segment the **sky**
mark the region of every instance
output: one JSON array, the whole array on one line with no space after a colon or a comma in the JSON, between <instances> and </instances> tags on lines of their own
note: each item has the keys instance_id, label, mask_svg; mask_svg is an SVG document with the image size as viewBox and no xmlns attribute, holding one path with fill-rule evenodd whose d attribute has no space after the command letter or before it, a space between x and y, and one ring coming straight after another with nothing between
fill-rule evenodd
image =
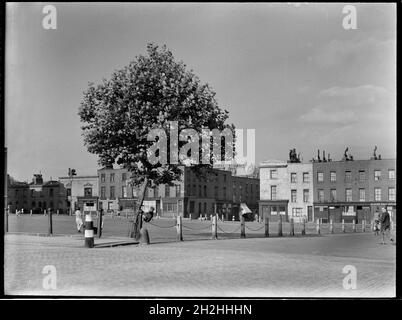
<instances>
[{"instance_id":1,"label":"sky","mask_svg":"<svg viewBox=\"0 0 402 320\"><path fill-rule=\"evenodd\" d=\"M355 159L369 159L376 144L383 158L396 158L396 4L353 4L356 9L356 29L345 29L342 22L347 14L341 12L346 4L338 3L240 3L71 3L8 3L6 11L6 88L5 92L6 144L8 151L8 174L21 181L30 180L34 173L40 172L48 179L67 175L68 168L75 168L79 175L97 174L97 157L86 150L81 133L78 109L89 82L99 83L104 78L109 78L114 70L124 67L138 55L146 53L146 45L151 42L167 46L178 60L182 60L203 82L207 82L215 91L218 104L229 111L229 121L238 128L255 129L256 162L272 159L287 160L290 148L296 148L304 163L317 155L317 149L330 153L333 160L341 160L346 146ZM43 29L42 22L46 15L42 10L48 4L54 5L57 13L57 29Z\"/></svg>"}]
</instances>

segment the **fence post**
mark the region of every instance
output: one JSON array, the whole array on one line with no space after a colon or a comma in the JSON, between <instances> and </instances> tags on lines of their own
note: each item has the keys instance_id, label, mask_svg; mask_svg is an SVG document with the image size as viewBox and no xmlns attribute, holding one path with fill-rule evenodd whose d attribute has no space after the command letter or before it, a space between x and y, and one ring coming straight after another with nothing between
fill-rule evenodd
<instances>
[{"instance_id":1,"label":"fence post","mask_svg":"<svg viewBox=\"0 0 402 320\"><path fill-rule=\"evenodd\" d=\"M321 230L320 232L320 226L321 228L320 223L320 219L317 219L316 222L316 228L317 234L320 234Z\"/></svg>"},{"instance_id":2,"label":"fence post","mask_svg":"<svg viewBox=\"0 0 402 320\"><path fill-rule=\"evenodd\" d=\"M278 229L278 235L280 238L283 234L282 233L282 217L279 213Z\"/></svg>"},{"instance_id":3,"label":"fence post","mask_svg":"<svg viewBox=\"0 0 402 320\"><path fill-rule=\"evenodd\" d=\"M306 220L303 216L302 225L302 229L301 234L304 235L306 234Z\"/></svg>"},{"instance_id":4,"label":"fence post","mask_svg":"<svg viewBox=\"0 0 402 320\"><path fill-rule=\"evenodd\" d=\"M246 237L245 232L245 219L243 215L240 215L241 231L240 237L243 238L245 238Z\"/></svg>"},{"instance_id":5,"label":"fence post","mask_svg":"<svg viewBox=\"0 0 402 320\"><path fill-rule=\"evenodd\" d=\"M269 237L269 220L268 216L265 216L265 237Z\"/></svg>"},{"instance_id":6,"label":"fence post","mask_svg":"<svg viewBox=\"0 0 402 320\"><path fill-rule=\"evenodd\" d=\"M333 220L331 218L330 220L330 233L333 234L334 232Z\"/></svg>"},{"instance_id":7,"label":"fence post","mask_svg":"<svg viewBox=\"0 0 402 320\"><path fill-rule=\"evenodd\" d=\"M356 232L356 222L354 218L353 221L352 225L353 229L353 232Z\"/></svg>"},{"instance_id":8,"label":"fence post","mask_svg":"<svg viewBox=\"0 0 402 320\"><path fill-rule=\"evenodd\" d=\"M345 222L343 218L342 221L342 232L345 233L346 232L345 227Z\"/></svg>"},{"instance_id":9,"label":"fence post","mask_svg":"<svg viewBox=\"0 0 402 320\"><path fill-rule=\"evenodd\" d=\"M294 220L292 217L290 220L290 236L294 236L295 235L294 228Z\"/></svg>"},{"instance_id":10,"label":"fence post","mask_svg":"<svg viewBox=\"0 0 402 320\"><path fill-rule=\"evenodd\" d=\"M49 210L48 217L48 225L49 229L48 230L48 234L49 236L53 234L52 221L52 210Z\"/></svg>"},{"instance_id":11,"label":"fence post","mask_svg":"<svg viewBox=\"0 0 402 320\"><path fill-rule=\"evenodd\" d=\"M85 234L84 232L85 239L84 246L88 248L93 248L94 246L94 236L93 223L92 218L90 214L87 214L85 217Z\"/></svg>"},{"instance_id":12,"label":"fence post","mask_svg":"<svg viewBox=\"0 0 402 320\"><path fill-rule=\"evenodd\" d=\"M182 228L182 218L179 214L177 217L177 241L183 241Z\"/></svg>"},{"instance_id":13,"label":"fence post","mask_svg":"<svg viewBox=\"0 0 402 320\"><path fill-rule=\"evenodd\" d=\"M217 240L218 236L217 235L217 226L218 216L216 213L212 218L212 238L213 240Z\"/></svg>"},{"instance_id":14,"label":"fence post","mask_svg":"<svg viewBox=\"0 0 402 320\"><path fill-rule=\"evenodd\" d=\"M97 229L98 234L98 238L101 238L102 232L102 221L103 217L102 216L102 212L99 212L98 215L98 231Z\"/></svg>"}]
</instances>

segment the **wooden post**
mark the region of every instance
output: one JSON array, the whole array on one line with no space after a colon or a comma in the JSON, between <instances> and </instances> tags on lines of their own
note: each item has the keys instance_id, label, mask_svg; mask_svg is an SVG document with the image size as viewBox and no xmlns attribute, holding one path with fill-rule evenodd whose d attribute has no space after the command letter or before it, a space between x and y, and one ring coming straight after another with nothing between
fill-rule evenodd
<instances>
[{"instance_id":1,"label":"wooden post","mask_svg":"<svg viewBox=\"0 0 402 320\"><path fill-rule=\"evenodd\" d=\"M268 216L265 216L265 237L269 237L269 220Z\"/></svg>"},{"instance_id":2,"label":"wooden post","mask_svg":"<svg viewBox=\"0 0 402 320\"><path fill-rule=\"evenodd\" d=\"M102 232L102 222L103 216L102 218L102 214L101 210L98 214L98 231L97 229L98 234L98 238L101 238Z\"/></svg>"},{"instance_id":3,"label":"wooden post","mask_svg":"<svg viewBox=\"0 0 402 320\"><path fill-rule=\"evenodd\" d=\"M301 234L304 235L306 234L306 220L307 219L303 218L302 225L302 229Z\"/></svg>"},{"instance_id":4,"label":"wooden post","mask_svg":"<svg viewBox=\"0 0 402 320\"><path fill-rule=\"evenodd\" d=\"M333 234L334 232L333 220L331 218L330 220L330 233Z\"/></svg>"},{"instance_id":5,"label":"wooden post","mask_svg":"<svg viewBox=\"0 0 402 320\"><path fill-rule=\"evenodd\" d=\"M342 232L345 233L346 232L345 227L345 223L343 218L342 221Z\"/></svg>"},{"instance_id":6,"label":"wooden post","mask_svg":"<svg viewBox=\"0 0 402 320\"><path fill-rule=\"evenodd\" d=\"M218 216L216 213L212 218L212 238L213 240L217 240L218 239L217 232L217 226Z\"/></svg>"},{"instance_id":7,"label":"wooden post","mask_svg":"<svg viewBox=\"0 0 402 320\"><path fill-rule=\"evenodd\" d=\"M179 214L177 217L177 241L183 241L182 228L182 218Z\"/></svg>"},{"instance_id":8,"label":"wooden post","mask_svg":"<svg viewBox=\"0 0 402 320\"><path fill-rule=\"evenodd\" d=\"M352 225L353 229L353 232L356 232L356 223L354 218L353 221Z\"/></svg>"},{"instance_id":9,"label":"wooden post","mask_svg":"<svg viewBox=\"0 0 402 320\"><path fill-rule=\"evenodd\" d=\"M246 237L245 232L245 219L243 215L240 215L241 231L240 237L243 238L245 238Z\"/></svg>"},{"instance_id":10,"label":"wooden post","mask_svg":"<svg viewBox=\"0 0 402 320\"><path fill-rule=\"evenodd\" d=\"M317 219L316 224L316 228L317 234L320 234L320 226L321 228L320 223L320 219Z\"/></svg>"},{"instance_id":11,"label":"wooden post","mask_svg":"<svg viewBox=\"0 0 402 320\"><path fill-rule=\"evenodd\" d=\"M278 235L280 238L283 234L282 233L282 217L279 213L278 229Z\"/></svg>"},{"instance_id":12,"label":"wooden post","mask_svg":"<svg viewBox=\"0 0 402 320\"><path fill-rule=\"evenodd\" d=\"M53 234L52 221L52 210L49 210L48 217L48 225L49 229L48 230L48 235L52 235Z\"/></svg>"},{"instance_id":13,"label":"wooden post","mask_svg":"<svg viewBox=\"0 0 402 320\"><path fill-rule=\"evenodd\" d=\"M294 219L292 218L290 218L290 236L294 236L295 235L294 228Z\"/></svg>"}]
</instances>

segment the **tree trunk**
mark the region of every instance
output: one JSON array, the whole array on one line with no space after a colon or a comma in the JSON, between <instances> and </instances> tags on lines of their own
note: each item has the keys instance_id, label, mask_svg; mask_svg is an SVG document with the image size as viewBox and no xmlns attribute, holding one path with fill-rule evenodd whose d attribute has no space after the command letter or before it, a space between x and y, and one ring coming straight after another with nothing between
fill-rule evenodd
<instances>
[{"instance_id":1,"label":"tree trunk","mask_svg":"<svg viewBox=\"0 0 402 320\"><path fill-rule=\"evenodd\" d=\"M142 215L140 214L142 205L145 197L146 190L148 186L149 181L147 177L146 177L143 183L139 199L138 199L136 212L134 215L133 220L130 227L129 236L130 238L134 238L138 240L140 236L140 230L142 226Z\"/></svg>"}]
</instances>

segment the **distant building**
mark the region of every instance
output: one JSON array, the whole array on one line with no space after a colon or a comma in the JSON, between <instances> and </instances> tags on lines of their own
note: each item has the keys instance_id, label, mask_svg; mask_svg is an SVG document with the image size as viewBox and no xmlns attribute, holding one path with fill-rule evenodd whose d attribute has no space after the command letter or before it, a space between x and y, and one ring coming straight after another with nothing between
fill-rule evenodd
<instances>
[{"instance_id":1,"label":"distant building","mask_svg":"<svg viewBox=\"0 0 402 320\"><path fill-rule=\"evenodd\" d=\"M41 174L34 174L34 177L31 183L23 182L19 182L12 179L8 179L8 206L12 213L16 210L24 210L24 213L28 213L32 210L33 213L41 213L49 209L55 212L59 211L60 214L67 213L66 190L60 182L52 180L44 182Z\"/></svg>"},{"instance_id":2,"label":"distant building","mask_svg":"<svg viewBox=\"0 0 402 320\"><path fill-rule=\"evenodd\" d=\"M339 222L343 219L349 222L353 220L359 222L364 219L371 220L377 212L381 212L381 207L385 206L394 218L396 217L396 159L377 159L366 160L348 160L325 162L313 162L314 190L314 214L316 218L320 218L327 222L331 218L335 222Z\"/></svg>"},{"instance_id":3,"label":"distant building","mask_svg":"<svg viewBox=\"0 0 402 320\"><path fill-rule=\"evenodd\" d=\"M279 215L284 216L284 221L288 221L291 217L296 221L300 221L303 219L313 221L313 190L312 173L313 169L311 163L289 162L278 160L270 160L260 163L260 191L259 212L262 217L267 216L273 220L277 220Z\"/></svg>"},{"instance_id":4,"label":"distant building","mask_svg":"<svg viewBox=\"0 0 402 320\"><path fill-rule=\"evenodd\" d=\"M98 210L98 200L99 180L97 175L88 175L86 176L79 176L59 177L59 181L63 184L66 189L68 210L71 214L78 206L83 212L94 211Z\"/></svg>"},{"instance_id":5,"label":"distant building","mask_svg":"<svg viewBox=\"0 0 402 320\"><path fill-rule=\"evenodd\" d=\"M184 167L182 180L174 182L173 186L163 185L147 188L143 205L148 209L151 205L155 208L158 215L169 217L178 216L197 218L201 216L209 216L216 212L227 219L238 218L240 203L245 202L251 210L258 213L259 180L254 178L232 176L232 172L214 169L208 181L198 178L189 167ZM126 209L135 210L139 194L139 188L130 185L130 173L125 168L115 169L106 167L98 170L99 184L99 204L106 211L120 211Z\"/></svg>"}]
</instances>

